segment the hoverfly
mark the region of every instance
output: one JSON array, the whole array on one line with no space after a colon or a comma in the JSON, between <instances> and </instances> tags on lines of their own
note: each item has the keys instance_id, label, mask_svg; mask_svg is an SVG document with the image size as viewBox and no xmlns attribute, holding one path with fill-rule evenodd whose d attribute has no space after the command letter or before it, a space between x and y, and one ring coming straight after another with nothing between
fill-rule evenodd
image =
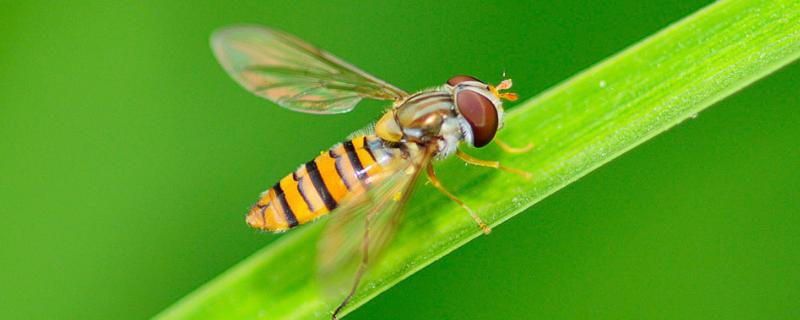
<instances>
[{"instance_id":1,"label":"hoverfly","mask_svg":"<svg viewBox=\"0 0 800 320\"><path fill-rule=\"evenodd\" d=\"M431 161L455 155L470 164L497 168L529 178L529 173L503 166L497 162L475 159L457 148L462 142L474 147L483 147L494 140L503 149L510 152L526 152L532 145L519 149L511 147L494 138L503 123L503 100L517 100L515 93L502 93L513 85L510 79L503 80L498 86L489 85L471 76L459 75L450 78L444 85L410 94L367 73L289 34L273 29L252 25L242 25L220 29L211 36L211 43L215 56L230 76L247 90L291 110L315 114L336 114L349 112L364 98L392 101L392 107L369 129L348 138L286 176L264 192L246 216L246 222L254 228L272 232L282 232L334 212L323 234L319 246L319 268L322 278L334 276L349 268L354 272L346 274L352 282L348 292L338 288L345 296L332 315L333 320L354 294L370 258L377 256L391 239L401 220L403 209L419 176L424 170L433 186L466 210L485 234L491 230L468 206L444 188L435 175Z\"/></svg>"}]
</instances>

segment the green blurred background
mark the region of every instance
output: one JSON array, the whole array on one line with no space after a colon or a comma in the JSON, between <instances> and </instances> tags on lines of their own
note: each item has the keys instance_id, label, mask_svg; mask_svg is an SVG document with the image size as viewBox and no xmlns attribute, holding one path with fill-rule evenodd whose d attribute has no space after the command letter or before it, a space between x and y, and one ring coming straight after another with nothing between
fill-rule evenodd
<instances>
[{"instance_id":1,"label":"green blurred background","mask_svg":"<svg viewBox=\"0 0 800 320\"><path fill-rule=\"evenodd\" d=\"M280 109L243 91L218 67L207 45L211 30L232 23L253 22L278 27L304 38L409 91L439 84L455 73L468 73L491 81L507 70L523 99L534 95L706 5L709 1L516 2L484 1L412 1L381 3L296 1L96 2L33 1L0 5L0 319L136 319L149 317L278 237L248 230L242 217L259 192L309 158L381 114L378 102L345 116L311 116ZM349 319L800 318L800 154L797 142L800 132L799 64L793 64L632 151L545 200L505 224L406 280L350 315Z\"/></svg>"}]
</instances>

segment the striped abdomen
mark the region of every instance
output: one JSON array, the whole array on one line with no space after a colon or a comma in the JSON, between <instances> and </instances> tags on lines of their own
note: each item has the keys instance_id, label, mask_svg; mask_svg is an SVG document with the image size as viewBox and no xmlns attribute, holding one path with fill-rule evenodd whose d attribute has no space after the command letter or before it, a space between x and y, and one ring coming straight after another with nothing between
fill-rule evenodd
<instances>
[{"instance_id":1,"label":"striped abdomen","mask_svg":"<svg viewBox=\"0 0 800 320\"><path fill-rule=\"evenodd\" d=\"M387 164L397 157L397 149L386 148L378 137L371 135L367 136L359 136L334 146L311 161L302 165L294 172L286 176L262 194L259 200L251 209L246 218L248 224L255 228L271 231L282 231L313 220L330 212L339 206L341 200L347 196L364 192L366 179L380 173Z\"/></svg>"}]
</instances>

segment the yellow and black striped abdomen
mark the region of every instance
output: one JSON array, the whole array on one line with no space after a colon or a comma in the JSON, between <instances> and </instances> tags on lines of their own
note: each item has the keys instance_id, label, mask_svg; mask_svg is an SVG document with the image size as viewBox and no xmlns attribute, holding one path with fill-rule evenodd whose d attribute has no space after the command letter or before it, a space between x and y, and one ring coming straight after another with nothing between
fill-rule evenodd
<instances>
[{"instance_id":1,"label":"yellow and black striped abdomen","mask_svg":"<svg viewBox=\"0 0 800 320\"><path fill-rule=\"evenodd\" d=\"M309 222L334 210L345 197L364 192L366 179L382 171L382 166L393 157L394 153L386 149L377 136L359 136L334 146L311 161L302 165L294 172L286 176L262 194L259 200L251 209L246 218L247 223L252 227L269 231L278 232Z\"/></svg>"}]
</instances>

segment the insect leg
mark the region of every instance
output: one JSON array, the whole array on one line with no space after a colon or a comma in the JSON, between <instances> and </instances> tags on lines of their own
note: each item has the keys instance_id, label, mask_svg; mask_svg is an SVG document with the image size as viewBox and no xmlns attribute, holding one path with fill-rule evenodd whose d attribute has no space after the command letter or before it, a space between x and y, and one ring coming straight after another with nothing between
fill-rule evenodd
<instances>
[{"instance_id":1,"label":"insect leg","mask_svg":"<svg viewBox=\"0 0 800 320\"><path fill-rule=\"evenodd\" d=\"M441 192L459 205L468 212L473 219L480 227L484 234L488 234L491 232L491 228L486 225L474 212L474 211L459 199L452 194L443 187L438 179L435 174L432 164L428 164L427 169L427 175L433 186L437 188Z\"/></svg>"},{"instance_id":2,"label":"insect leg","mask_svg":"<svg viewBox=\"0 0 800 320\"><path fill-rule=\"evenodd\" d=\"M469 164L499 169L510 173L518 175L526 179L530 179L533 175L529 172L518 169L506 167L502 165L497 161L490 161L478 159L471 156L465 153L459 149L456 151L456 155L465 162Z\"/></svg>"},{"instance_id":3,"label":"insect leg","mask_svg":"<svg viewBox=\"0 0 800 320\"><path fill-rule=\"evenodd\" d=\"M494 141L502 150L508 153L516 154L520 154L529 152L533 148L533 144L529 142L526 146L521 148L515 147L510 146L510 145L498 138L495 138Z\"/></svg>"}]
</instances>

